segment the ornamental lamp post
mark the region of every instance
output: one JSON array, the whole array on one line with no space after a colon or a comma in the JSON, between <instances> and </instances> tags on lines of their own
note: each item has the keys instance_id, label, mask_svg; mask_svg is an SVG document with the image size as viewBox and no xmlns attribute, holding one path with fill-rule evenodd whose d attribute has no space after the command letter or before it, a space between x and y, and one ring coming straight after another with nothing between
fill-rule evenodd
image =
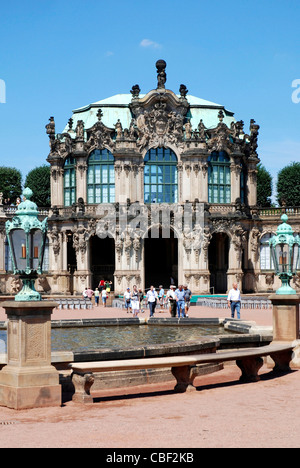
<instances>
[{"instance_id":1,"label":"ornamental lamp post","mask_svg":"<svg viewBox=\"0 0 300 468\"><path fill-rule=\"evenodd\" d=\"M23 288L15 297L15 301L23 302L34 301L41 301L41 296L35 289L34 284L37 277L42 271L46 241L47 229L47 218L40 222L38 218L38 209L36 204L30 200L33 194L31 188L26 188L23 192L24 201L18 205L16 213L12 221L6 221L6 231L12 262L14 274L19 276L23 283Z\"/></svg>"},{"instance_id":2,"label":"ornamental lamp post","mask_svg":"<svg viewBox=\"0 0 300 468\"><path fill-rule=\"evenodd\" d=\"M290 281L300 268L300 239L299 235L295 236L292 227L287 223L288 217L285 213L281 217L282 223L278 226L276 234L269 242L270 243L271 253L276 275L282 280L282 286L275 293L279 295L289 295L296 294L296 290L290 286Z\"/></svg>"},{"instance_id":3,"label":"ornamental lamp post","mask_svg":"<svg viewBox=\"0 0 300 468\"><path fill-rule=\"evenodd\" d=\"M299 313L300 297L290 285L290 280L300 268L300 256L299 258L300 240L299 235L295 236L292 227L287 222L288 216L284 213L281 217L282 223L278 226L276 234L269 242L270 243L271 253L276 275L281 279L282 285L276 292L269 297L272 303L273 319L273 341L287 341L297 344L297 352L295 347L293 352L297 358L293 358L293 366L298 368L300 363L299 355L299 331L300 327L299 318Z\"/></svg>"},{"instance_id":4,"label":"ornamental lamp post","mask_svg":"<svg viewBox=\"0 0 300 468\"><path fill-rule=\"evenodd\" d=\"M23 193L24 201L20 203L13 219L6 222L6 230L12 261L14 274L19 275L23 282L23 289L15 296L15 300L4 302L3 306L7 315L7 364L0 371L0 405L15 409L23 409L61 405L61 387L59 383L59 373L52 364L51 353L51 315L57 304L53 301L47 300L41 300L41 295L34 289L34 282L38 275L42 273L42 269L47 231L47 218L39 222L37 205L30 200L33 194L30 189L26 188Z\"/></svg>"}]
</instances>

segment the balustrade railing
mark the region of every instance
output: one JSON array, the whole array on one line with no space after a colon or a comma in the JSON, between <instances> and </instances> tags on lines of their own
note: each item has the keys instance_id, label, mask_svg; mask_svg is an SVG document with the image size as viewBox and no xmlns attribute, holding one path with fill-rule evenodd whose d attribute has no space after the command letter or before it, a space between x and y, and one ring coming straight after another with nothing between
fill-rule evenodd
<instances>
[{"instance_id":1,"label":"balustrade railing","mask_svg":"<svg viewBox=\"0 0 300 468\"><path fill-rule=\"evenodd\" d=\"M259 208L259 216L263 218L266 217L279 217L283 214L287 214L289 217L298 216L300 215L300 207L268 207L264 208Z\"/></svg>"},{"instance_id":2,"label":"balustrade railing","mask_svg":"<svg viewBox=\"0 0 300 468\"><path fill-rule=\"evenodd\" d=\"M290 217L296 217L300 216L300 207L262 207L257 209L259 217L262 218L280 217L282 214L286 214ZM40 207L38 209L40 216L48 216L55 213L61 216L70 217L79 211L79 206L59 206L54 208ZM230 204L211 204L208 209L211 214L217 213L226 214L235 212L235 206ZM8 217L14 216L17 210L17 206L12 206L0 205L0 214L1 212ZM92 205L84 205L84 213L91 215L96 215L98 206L98 204L94 204Z\"/></svg>"}]
</instances>

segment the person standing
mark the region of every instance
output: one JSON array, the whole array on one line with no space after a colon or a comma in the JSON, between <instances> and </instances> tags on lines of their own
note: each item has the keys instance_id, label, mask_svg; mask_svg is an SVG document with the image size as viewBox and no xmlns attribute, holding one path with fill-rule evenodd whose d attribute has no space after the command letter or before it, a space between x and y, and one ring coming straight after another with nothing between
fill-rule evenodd
<instances>
[{"instance_id":1,"label":"person standing","mask_svg":"<svg viewBox=\"0 0 300 468\"><path fill-rule=\"evenodd\" d=\"M151 286L149 291L147 293L147 302L149 306L150 312L150 317L153 317L155 312L155 309L158 297L157 293L154 288L154 286Z\"/></svg>"},{"instance_id":2,"label":"person standing","mask_svg":"<svg viewBox=\"0 0 300 468\"><path fill-rule=\"evenodd\" d=\"M133 287L133 290L131 294L131 305L132 309L133 317L138 317L139 309L140 311L139 297L139 293L135 284Z\"/></svg>"},{"instance_id":3,"label":"person standing","mask_svg":"<svg viewBox=\"0 0 300 468\"><path fill-rule=\"evenodd\" d=\"M100 295L98 287L97 289L96 287L94 295L95 297L95 302L96 306L99 306L99 297Z\"/></svg>"},{"instance_id":4,"label":"person standing","mask_svg":"<svg viewBox=\"0 0 300 468\"><path fill-rule=\"evenodd\" d=\"M188 317L188 313L190 306L191 299L192 297L192 293L190 289L189 289L187 285L184 285L183 287L185 295L184 294L185 304L185 317L189 318Z\"/></svg>"},{"instance_id":5,"label":"person standing","mask_svg":"<svg viewBox=\"0 0 300 468\"><path fill-rule=\"evenodd\" d=\"M177 302L176 300L175 289L175 285L170 285L170 288L168 292L167 293L166 298L168 302L169 308L169 310L171 317L176 317Z\"/></svg>"},{"instance_id":6,"label":"person standing","mask_svg":"<svg viewBox=\"0 0 300 468\"><path fill-rule=\"evenodd\" d=\"M183 319L185 316L185 301L184 296L185 298L185 293L182 285L181 286L180 284L175 292L177 303L177 310L178 318L180 318L180 315Z\"/></svg>"},{"instance_id":7,"label":"person standing","mask_svg":"<svg viewBox=\"0 0 300 468\"><path fill-rule=\"evenodd\" d=\"M159 286L159 291L158 295L159 301L160 306L163 307L164 299L164 290L162 285Z\"/></svg>"},{"instance_id":8,"label":"person standing","mask_svg":"<svg viewBox=\"0 0 300 468\"><path fill-rule=\"evenodd\" d=\"M140 309L143 314L144 312L144 307L143 309L144 303L144 294L142 290L143 289L139 289L139 297Z\"/></svg>"},{"instance_id":9,"label":"person standing","mask_svg":"<svg viewBox=\"0 0 300 468\"><path fill-rule=\"evenodd\" d=\"M128 287L125 292L124 295L125 305L126 310L127 308L127 313L130 312L131 312L131 295L130 288Z\"/></svg>"},{"instance_id":10,"label":"person standing","mask_svg":"<svg viewBox=\"0 0 300 468\"><path fill-rule=\"evenodd\" d=\"M103 306L106 307L106 305L108 294L106 290L107 289L103 289L101 293Z\"/></svg>"},{"instance_id":11,"label":"person standing","mask_svg":"<svg viewBox=\"0 0 300 468\"><path fill-rule=\"evenodd\" d=\"M89 298L91 300L94 294L94 291L89 287L88 289L87 287L86 294L87 298Z\"/></svg>"},{"instance_id":12,"label":"person standing","mask_svg":"<svg viewBox=\"0 0 300 468\"><path fill-rule=\"evenodd\" d=\"M234 318L235 314L235 310L237 314L237 319L240 319L241 298L240 290L238 288L238 284L233 282L233 286L231 290L229 291L227 299L228 303L228 306L231 310L231 318Z\"/></svg>"}]
</instances>

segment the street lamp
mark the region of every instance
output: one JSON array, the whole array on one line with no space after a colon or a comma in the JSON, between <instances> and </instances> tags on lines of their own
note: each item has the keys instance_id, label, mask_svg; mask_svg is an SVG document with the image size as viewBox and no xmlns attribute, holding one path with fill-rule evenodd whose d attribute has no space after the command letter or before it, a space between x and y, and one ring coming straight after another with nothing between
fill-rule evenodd
<instances>
[{"instance_id":1,"label":"street lamp","mask_svg":"<svg viewBox=\"0 0 300 468\"><path fill-rule=\"evenodd\" d=\"M296 294L296 292L290 285L290 281L300 267L299 261L300 259L300 239L299 235L295 236L292 227L287 223L288 217L285 213L281 217L282 223L278 226L276 234L269 242L270 243L271 253L276 275L282 280L282 286L275 293L279 295L287 295Z\"/></svg>"},{"instance_id":2,"label":"street lamp","mask_svg":"<svg viewBox=\"0 0 300 468\"><path fill-rule=\"evenodd\" d=\"M35 289L34 284L37 277L42 271L46 241L47 231L47 218L39 222L37 205L30 200L33 194L30 188L25 188L23 193L24 201L18 205L16 215L12 220L6 222L6 231L12 262L14 274L19 276L23 283L23 288L15 297L15 301L41 301L41 296Z\"/></svg>"}]
</instances>

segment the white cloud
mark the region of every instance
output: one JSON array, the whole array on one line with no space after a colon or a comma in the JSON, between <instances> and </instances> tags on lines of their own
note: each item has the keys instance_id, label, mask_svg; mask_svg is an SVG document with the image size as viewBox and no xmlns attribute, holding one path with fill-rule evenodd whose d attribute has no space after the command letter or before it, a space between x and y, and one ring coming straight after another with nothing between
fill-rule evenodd
<instances>
[{"instance_id":1,"label":"white cloud","mask_svg":"<svg viewBox=\"0 0 300 468\"><path fill-rule=\"evenodd\" d=\"M142 47L149 48L155 48L153 49L161 48L161 45L158 43L154 41L148 39L144 39L140 42L140 46Z\"/></svg>"},{"instance_id":2,"label":"white cloud","mask_svg":"<svg viewBox=\"0 0 300 468\"><path fill-rule=\"evenodd\" d=\"M110 51L107 51L105 55L107 56L105 57L108 57L114 55L114 52Z\"/></svg>"}]
</instances>

